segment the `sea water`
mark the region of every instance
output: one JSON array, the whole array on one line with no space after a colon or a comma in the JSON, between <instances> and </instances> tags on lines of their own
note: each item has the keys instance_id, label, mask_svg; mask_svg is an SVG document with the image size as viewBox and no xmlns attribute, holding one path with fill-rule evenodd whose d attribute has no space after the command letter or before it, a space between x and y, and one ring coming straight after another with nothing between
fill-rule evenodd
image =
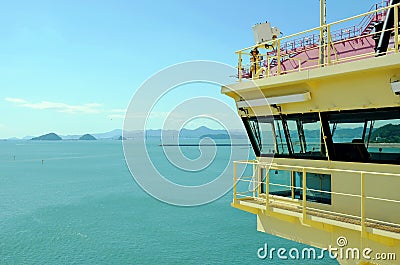
<instances>
[{"instance_id":1,"label":"sea water","mask_svg":"<svg viewBox=\"0 0 400 265\"><path fill-rule=\"evenodd\" d=\"M257 257L257 251L267 243L269 247L290 249L294 247L300 250L308 246L256 231L256 216L230 207L233 193L229 192L219 199L206 205L194 207L178 207L156 200L141 189L132 177L125 161L121 141L93 141L0 141L0 264L337 264L337 262L328 258L321 260L283 260L276 258L263 260ZM170 175L171 181L182 182L182 185L197 185L202 181L209 181L210 176L218 173L218 169L226 166L230 147L220 147L212 163L202 175L197 172L181 171L168 164L157 141L149 141L148 146L154 164L164 170L163 174L174 173ZM194 158L199 155L199 147L181 147L184 154Z\"/></svg>"}]
</instances>

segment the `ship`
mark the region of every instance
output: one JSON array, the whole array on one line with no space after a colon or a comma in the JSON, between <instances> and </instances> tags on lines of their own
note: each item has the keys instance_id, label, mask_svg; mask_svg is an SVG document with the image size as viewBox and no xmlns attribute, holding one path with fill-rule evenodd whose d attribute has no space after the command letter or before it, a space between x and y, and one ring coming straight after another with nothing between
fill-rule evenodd
<instances>
[{"instance_id":1,"label":"ship","mask_svg":"<svg viewBox=\"0 0 400 265\"><path fill-rule=\"evenodd\" d=\"M234 100L255 155L255 160L235 161L233 173L233 200L231 204L234 208L256 215L257 230L311 246L319 250L326 250L341 264L400 264L400 95L399 0L381 1L374 5L365 13L331 23L326 23L326 0L321 0L321 22L318 27L283 37L278 28L271 26L270 22L262 23L253 26L255 45L237 51L237 82L221 86L221 92ZM301 252L283 250L280 254L286 259L301 258ZM271 249L259 248L259 257L270 258ZM308 250L308 258L319 258Z\"/></svg>"}]
</instances>

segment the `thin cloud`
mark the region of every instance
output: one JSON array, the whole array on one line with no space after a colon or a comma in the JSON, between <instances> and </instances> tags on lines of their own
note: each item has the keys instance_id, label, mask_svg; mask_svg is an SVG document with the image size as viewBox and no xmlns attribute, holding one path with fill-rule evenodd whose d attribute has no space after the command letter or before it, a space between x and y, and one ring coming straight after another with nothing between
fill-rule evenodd
<instances>
[{"instance_id":1,"label":"thin cloud","mask_svg":"<svg viewBox=\"0 0 400 265\"><path fill-rule=\"evenodd\" d=\"M9 102L16 103L27 103L27 101L23 99L18 98L14 98L6 97L5 100Z\"/></svg>"},{"instance_id":2,"label":"thin cloud","mask_svg":"<svg viewBox=\"0 0 400 265\"><path fill-rule=\"evenodd\" d=\"M96 103L90 103L78 105L72 105L64 103L58 102L42 101L38 103L33 103L21 98L10 98L8 97L4 100L13 103L19 106L34 109L44 110L49 109L55 110L59 112L68 113L79 113L94 114L99 113L102 111L98 108L103 105Z\"/></svg>"}]
</instances>

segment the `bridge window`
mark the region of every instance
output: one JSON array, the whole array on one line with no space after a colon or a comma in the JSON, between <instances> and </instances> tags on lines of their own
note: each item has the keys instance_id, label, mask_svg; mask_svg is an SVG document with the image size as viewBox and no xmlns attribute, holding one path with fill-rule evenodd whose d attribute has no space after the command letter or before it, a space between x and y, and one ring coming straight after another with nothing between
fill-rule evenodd
<instances>
[{"instance_id":1,"label":"bridge window","mask_svg":"<svg viewBox=\"0 0 400 265\"><path fill-rule=\"evenodd\" d=\"M369 111L359 111L335 113L328 114L328 118L330 126L330 133L332 137L333 145L332 156L333 160L356 162L400 164L400 108L388 109Z\"/></svg>"},{"instance_id":2,"label":"bridge window","mask_svg":"<svg viewBox=\"0 0 400 265\"><path fill-rule=\"evenodd\" d=\"M327 152L331 160L353 162L400 164L400 107L395 108L333 112L321 113L322 125L318 113L313 113L289 115L280 115L265 117L242 118L247 130L255 152L256 156L272 156L284 158L317 159L327 159Z\"/></svg>"},{"instance_id":3,"label":"bridge window","mask_svg":"<svg viewBox=\"0 0 400 265\"><path fill-rule=\"evenodd\" d=\"M257 156L267 156L284 157L318 159L326 159L325 145L321 136L321 125L318 114L312 114L284 116L244 118L244 122Z\"/></svg>"},{"instance_id":4,"label":"bridge window","mask_svg":"<svg viewBox=\"0 0 400 265\"><path fill-rule=\"evenodd\" d=\"M260 134L260 141L261 145L260 146L260 150L262 154L274 154L275 152L275 141L273 135L273 125L271 122L267 121L263 121L259 122Z\"/></svg>"},{"instance_id":5,"label":"bridge window","mask_svg":"<svg viewBox=\"0 0 400 265\"><path fill-rule=\"evenodd\" d=\"M306 188L307 186L306 200L308 201L327 204L331 204L331 175L325 174L310 173L306 173ZM294 198L301 200L303 195L303 191L301 187L303 186L303 181L302 172L294 172L294 176L293 181L294 185L293 186L298 188L294 188Z\"/></svg>"},{"instance_id":6,"label":"bridge window","mask_svg":"<svg viewBox=\"0 0 400 265\"><path fill-rule=\"evenodd\" d=\"M272 195L276 195L284 197L292 197L291 178L291 173L290 171L280 170L270 170L269 173L269 183L270 181L269 189L269 193Z\"/></svg>"},{"instance_id":7,"label":"bridge window","mask_svg":"<svg viewBox=\"0 0 400 265\"><path fill-rule=\"evenodd\" d=\"M301 200L303 199L303 177L302 172L283 170L269 170L269 194L284 197ZM327 204L331 204L331 175L326 174L310 173L306 173L306 183L307 191L306 200L312 202ZM266 190L264 186L265 185L265 179L263 179L262 193Z\"/></svg>"},{"instance_id":8,"label":"bridge window","mask_svg":"<svg viewBox=\"0 0 400 265\"><path fill-rule=\"evenodd\" d=\"M260 117L254 117L250 118L244 117L246 118L242 118L243 122L252 145L256 156L260 156L261 154L266 155L270 155L272 156L275 152L275 139L273 133L273 122L272 118Z\"/></svg>"}]
</instances>

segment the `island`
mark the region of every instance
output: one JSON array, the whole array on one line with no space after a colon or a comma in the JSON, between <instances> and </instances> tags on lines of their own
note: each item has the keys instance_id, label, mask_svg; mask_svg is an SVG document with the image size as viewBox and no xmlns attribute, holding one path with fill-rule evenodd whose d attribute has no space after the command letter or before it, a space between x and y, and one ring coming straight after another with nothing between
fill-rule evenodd
<instances>
[{"instance_id":1,"label":"island","mask_svg":"<svg viewBox=\"0 0 400 265\"><path fill-rule=\"evenodd\" d=\"M371 136L371 142L376 143L400 143L400 124L398 125L388 124L374 130Z\"/></svg>"},{"instance_id":2,"label":"island","mask_svg":"<svg viewBox=\"0 0 400 265\"><path fill-rule=\"evenodd\" d=\"M86 135L82 135L78 140L97 140L93 135L89 134L84 134Z\"/></svg>"},{"instance_id":3,"label":"island","mask_svg":"<svg viewBox=\"0 0 400 265\"><path fill-rule=\"evenodd\" d=\"M53 141L58 140L56 141L61 140L62 140L62 138L56 134L54 133L47 133L49 134L42 135L38 137L34 137L30 139L33 140L49 140Z\"/></svg>"}]
</instances>

